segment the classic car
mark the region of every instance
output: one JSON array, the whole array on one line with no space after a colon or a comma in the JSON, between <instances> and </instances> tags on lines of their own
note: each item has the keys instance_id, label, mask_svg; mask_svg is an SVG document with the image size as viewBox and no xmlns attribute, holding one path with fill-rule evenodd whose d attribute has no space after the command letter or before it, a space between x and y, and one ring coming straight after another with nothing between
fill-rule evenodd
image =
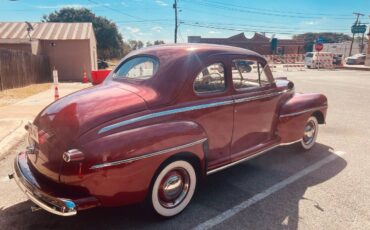
<instances>
[{"instance_id":1,"label":"classic car","mask_svg":"<svg viewBox=\"0 0 370 230\"><path fill-rule=\"evenodd\" d=\"M27 125L29 145L25 151L17 155L14 165L14 178L21 189L37 206L57 215L70 216L82 210L98 206L118 206L148 201L149 206L160 216L169 217L179 214L190 202L198 185L206 176L254 157L278 146L295 143L304 150L311 149L315 143L319 124L324 124L328 105L325 95L314 93L295 93L293 83L284 78L274 78L265 59L257 53L241 48L204 44L179 44L156 46L135 51L126 56L102 84L79 91L64 97L47 106L34 120Z\"/></svg>"}]
</instances>

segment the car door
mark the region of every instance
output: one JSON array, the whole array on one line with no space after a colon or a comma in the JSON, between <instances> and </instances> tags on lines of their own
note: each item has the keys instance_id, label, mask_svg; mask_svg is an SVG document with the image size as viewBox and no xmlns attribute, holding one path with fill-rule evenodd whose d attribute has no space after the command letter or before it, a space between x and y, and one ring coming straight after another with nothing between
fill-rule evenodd
<instances>
[{"instance_id":1,"label":"car door","mask_svg":"<svg viewBox=\"0 0 370 230\"><path fill-rule=\"evenodd\" d=\"M257 60L242 58L232 60L232 83L234 91L233 97L234 101L234 124L231 148L231 160L234 161L243 158L248 155L252 154L268 145L275 139L273 128L276 115L277 106L280 96L272 77L269 71L265 73L264 65Z\"/></svg>"},{"instance_id":2,"label":"car door","mask_svg":"<svg viewBox=\"0 0 370 230\"><path fill-rule=\"evenodd\" d=\"M197 123L201 125L207 134L208 140L207 161L208 171L230 162L230 146L233 127L233 112L234 106L229 84L227 81L230 80L228 73L226 64L219 61L210 61L197 75L193 83L193 90L195 94L196 105L204 108L193 112L192 117Z\"/></svg>"}]
</instances>

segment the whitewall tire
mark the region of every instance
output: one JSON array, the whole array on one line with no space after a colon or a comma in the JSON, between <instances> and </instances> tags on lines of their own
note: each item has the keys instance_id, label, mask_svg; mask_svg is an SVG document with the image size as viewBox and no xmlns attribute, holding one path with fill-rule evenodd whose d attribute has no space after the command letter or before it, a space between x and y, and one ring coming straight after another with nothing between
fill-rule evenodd
<instances>
[{"instance_id":1,"label":"whitewall tire","mask_svg":"<svg viewBox=\"0 0 370 230\"><path fill-rule=\"evenodd\" d=\"M303 135L300 143L302 148L305 150L307 150L311 149L314 145L315 144L319 129L318 122L316 118L317 117L311 116L307 121L303 131Z\"/></svg>"},{"instance_id":2,"label":"whitewall tire","mask_svg":"<svg viewBox=\"0 0 370 230\"><path fill-rule=\"evenodd\" d=\"M154 183L152 187L151 196L151 204L155 212L164 217L171 217L176 215L183 211L187 206L191 200L194 194L196 188L197 182L196 172L193 167L189 162L182 160L178 160L170 163L164 167L155 179Z\"/></svg>"}]
</instances>

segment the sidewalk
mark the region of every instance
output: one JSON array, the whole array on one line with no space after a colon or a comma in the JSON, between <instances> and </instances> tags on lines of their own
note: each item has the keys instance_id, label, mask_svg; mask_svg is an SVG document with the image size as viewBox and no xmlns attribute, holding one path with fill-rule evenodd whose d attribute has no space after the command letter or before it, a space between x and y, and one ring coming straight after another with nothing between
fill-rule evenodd
<instances>
[{"instance_id":1,"label":"sidewalk","mask_svg":"<svg viewBox=\"0 0 370 230\"><path fill-rule=\"evenodd\" d=\"M54 88L50 88L50 89L37 94L31 96L15 103L7 106L0 107L0 160L6 155L9 150L23 140L26 133L24 129L24 125L29 121L32 121L37 114L45 107L54 101ZM73 83L60 83L58 88L60 97L67 95L74 92L91 86L91 84Z\"/></svg>"}]
</instances>

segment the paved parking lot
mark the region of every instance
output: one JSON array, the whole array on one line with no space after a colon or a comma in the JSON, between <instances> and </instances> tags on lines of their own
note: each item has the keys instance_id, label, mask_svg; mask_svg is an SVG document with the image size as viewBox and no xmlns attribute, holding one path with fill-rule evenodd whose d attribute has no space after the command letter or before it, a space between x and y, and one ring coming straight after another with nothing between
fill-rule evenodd
<instances>
[{"instance_id":1,"label":"paved parking lot","mask_svg":"<svg viewBox=\"0 0 370 230\"><path fill-rule=\"evenodd\" d=\"M205 184L200 187L191 204L182 214L168 220L160 219L153 215L142 205L117 208L99 208L83 212L73 217L66 218L55 216L44 211L30 212L31 204L13 182L6 179L7 173L11 171L12 161L15 153L24 147L24 143L13 150L11 155L0 162L0 229L51 229L185 229L210 227L216 229L370 229L370 116L370 72L362 71L324 71L310 70L306 71L277 72L276 76L286 76L295 82L297 92L322 92L328 97L329 105L327 124L320 127L318 143L311 151L301 152L292 146L280 147L250 161L209 176Z\"/></svg>"}]
</instances>

